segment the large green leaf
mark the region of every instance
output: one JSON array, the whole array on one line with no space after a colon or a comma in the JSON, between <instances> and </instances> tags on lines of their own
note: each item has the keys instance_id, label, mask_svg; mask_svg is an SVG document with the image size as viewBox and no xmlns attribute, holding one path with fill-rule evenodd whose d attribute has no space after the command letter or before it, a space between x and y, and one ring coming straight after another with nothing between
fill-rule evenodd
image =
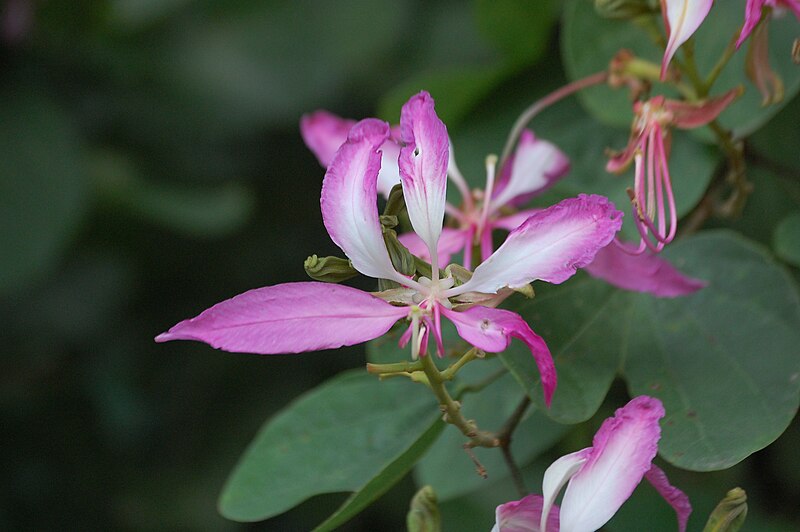
<instances>
[{"instance_id":1,"label":"large green leaf","mask_svg":"<svg viewBox=\"0 0 800 532\"><path fill-rule=\"evenodd\" d=\"M475 16L478 27L485 36L502 51L509 60L516 63L530 62L538 58L546 49L554 17L557 12L557 3L551 0L476 0L474 4Z\"/></svg>"},{"instance_id":2,"label":"large green leaf","mask_svg":"<svg viewBox=\"0 0 800 532\"><path fill-rule=\"evenodd\" d=\"M630 21L605 19L598 15L588 0L570 0L565 8L562 36L562 54L570 79L577 79L605 69L616 52L623 48L631 50L637 55L660 65L663 50L655 46L644 30ZM745 46L736 53L717 81L713 93L721 93L739 85L745 85L746 93L726 110L720 118L723 125L734 129L737 136L746 136L760 127L800 90L800 71L792 63L789 52L797 32L796 22L792 16L770 20L770 64L783 79L786 91L784 102L766 107L761 107L761 96L744 75ZM695 34L696 58L701 75L709 72L743 22L745 0L731 0L722 5L715 6ZM581 93L581 100L595 117L609 124L628 125L632 116L627 91L613 90L608 87L596 87ZM662 85L656 84L653 93L675 94ZM660 27L659 17L654 17Z\"/></svg>"},{"instance_id":3,"label":"large green leaf","mask_svg":"<svg viewBox=\"0 0 800 532\"><path fill-rule=\"evenodd\" d=\"M431 396L418 390L419 385L400 380L381 382L360 370L342 374L299 398L267 423L252 443L229 478L220 499L220 511L224 516L237 521L257 521L278 515L316 494L351 491L355 493L322 528L327 530L347 520L383 493L403 476L433 441L441 428L440 415Z\"/></svg>"},{"instance_id":4,"label":"large green leaf","mask_svg":"<svg viewBox=\"0 0 800 532\"><path fill-rule=\"evenodd\" d=\"M487 471L487 480L478 475L472 462L463 450L462 445L467 439L455 428L448 428L417 465L415 473L418 485L432 485L440 501L446 501L488 485L505 478L510 474L499 449L475 448L473 452ZM486 388L482 393L466 395L461 401L465 415L475 420L480 428L486 430L498 430L519 404L523 392L513 381L510 375L506 375ZM518 426L512 437L512 453L518 464L526 464L561 438L571 427L554 422L532 407L529 413Z\"/></svg>"},{"instance_id":5,"label":"large green leaf","mask_svg":"<svg viewBox=\"0 0 800 532\"><path fill-rule=\"evenodd\" d=\"M684 272L708 281L708 287L691 296L673 299L658 299L642 294L617 292L593 280L574 280L563 289L546 291L544 299L516 307L548 342L555 355L560 382L549 414L556 419L577 421L594 413L619 364L632 395L647 394L661 398L667 410L660 450L663 458L683 468L705 471L727 468L774 441L784 430L797 411L800 386L800 301L793 280L762 248L728 231L713 231L673 244L665 255ZM521 355L512 350L501 356L517 379L528 389L533 401L542 402L537 373Z\"/></svg>"},{"instance_id":6,"label":"large green leaf","mask_svg":"<svg viewBox=\"0 0 800 532\"><path fill-rule=\"evenodd\" d=\"M800 211L796 211L783 219L774 232L774 248L776 252L781 258L795 266L800 267Z\"/></svg>"},{"instance_id":7,"label":"large green leaf","mask_svg":"<svg viewBox=\"0 0 800 532\"><path fill-rule=\"evenodd\" d=\"M7 90L2 93L3 104L0 108L0 249L5 250L5 257L0 263L0 293L19 288L26 282L42 275L52 268L76 230L87 205L86 177L82 163L77 134L62 110L48 96L36 91L25 93Z\"/></svg>"}]
</instances>

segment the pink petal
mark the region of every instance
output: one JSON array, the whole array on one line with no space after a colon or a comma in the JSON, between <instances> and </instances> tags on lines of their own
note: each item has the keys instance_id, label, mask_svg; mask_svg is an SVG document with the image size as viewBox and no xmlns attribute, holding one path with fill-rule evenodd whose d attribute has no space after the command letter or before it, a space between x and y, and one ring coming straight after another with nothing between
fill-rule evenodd
<instances>
[{"instance_id":1,"label":"pink petal","mask_svg":"<svg viewBox=\"0 0 800 532\"><path fill-rule=\"evenodd\" d=\"M676 512L679 526L679 532L685 532L688 519L692 511L692 508L688 496L682 491L671 485L664 471L657 466L653 464L650 469L645 475L645 477L664 499L673 507Z\"/></svg>"},{"instance_id":2,"label":"pink petal","mask_svg":"<svg viewBox=\"0 0 800 532\"><path fill-rule=\"evenodd\" d=\"M389 134L389 125L376 119L366 119L357 123L351 130L347 141L338 150L325 175L322 188L321 203L323 221L332 239L348 256L356 269L365 275L375 278L398 279L402 277L393 267L384 243L378 212L376 185L381 156L378 149Z\"/></svg>"},{"instance_id":3,"label":"pink petal","mask_svg":"<svg viewBox=\"0 0 800 532\"><path fill-rule=\"evenodd\" d=\"M706 17L713 3L713 0L662 0L662 13L665 19L665 25L668 29L669 38L662 62L661 80L665 80L668 65L677 50L685 41L689 39Z\"/></svg>"},{"instance_id":4,"label":"pink petal","mask_svg":"<svg viewBox=\"0 0 800 532\"><path fill-rule=\"evenodd\" d=\"M593 446L585 462L570 480L561 505L560 520L563 529L577 532L597 530L608 521L628 498L650 468L657 451L657 443L660 438L659 420L664 416L664 410L660 400L645 396L638 396L625 406L617 410L614 417L606 420L594 437Z\"/></svg>"},{"instance_id":5,"label":"pink petal","mask_svg":"<svg viewBox=\"0 0 800 532\"><path fill-rule=\"evenodd\" d=\"M443 228L437 245L438 251L438 265L443 266L449 264L452 255L463 250L465 246L471 245L471 234L468 230L449 228ZM398 235L399 240L412 254L426 261L430 262L430 253L426 244L417 234L412 232Z\"/></svg>"},{"instance_id":6,"label":"pink petal","mask_svg":"<svg viewBox=\"0 0 800 532\"><path fill-rule=\"evenodd\" d=\"M436 243L441 232L444 215L449 143L446 127L435 113L433 100L428 93L423 91L411 98L403 107L401 113L401 138L405 146L401 149L399 159L399 168L407 210L414 230L425 242L430 250L437 249Z\"/></svg>"},{"instance_id":7,"label":"pink petal","mask_svg":"<svg viewBox=\"0 0 800 532\"><path fill-rule=\"evenodd\" d=\"M768 23L756 27L751 37L745 61L745 71L747 76L756 86L762 97L762 105L767 105L781 101L784 95L784 85L782 79L771 67L769 63L769 56Z\"/></svg>"},{"instance_id":8,"label":"pink petal","mask_svg":"<svg viewBox=\"0 0 800 532\"><path fill-rule=\"evenodd\" d=\"M510 234L504 243L484 262L476 268L470 281L448 291L448 295L455 295L469 291L493 293L506 286L513 288L521 287L537 279L558 284L572 276L577 269L591 262L598 250L606 246L621 227L622 215L606 197L582 194L577 198L563 200L558 204L534 214Z\"/></svg>"},{"instance_id":9,"label":"pink petal","mask_svg":"<svg viewBox=\"0 0 800 532\"><path fill-rule=\"evenodd\" d=\"M476 306L467 310L459 312L442 308L441 313L454 323L460 336L468 342L478 348L488 352L496 353L504 351L510 343L512 337L523 341L531 351L540 373L544 394L545 402L549 407L557 382L557 376L552 356L544 340L534 332L521 316L511 311L480 306Z\"/></svg>"},{"instance_id":10,"label":"pink petal","mask_svg":"<svg viewBox=\"0 0 800 532\"><path fill-rule=\"evenodd\" d=\"M666 260L655 254L645 253L636 255L632 254L636 249L634 245L612 243L599 251L593 261L584 268L592 276L603 280L619 288L627 290L649 293L658 297L674 297L686 295L696 292L706 286L707 282L683 275ZM628 248L630 252L623 251L620 246Z\"/></svg>"},{"instance_id":11,"label":"pink petal","mask_svg":"<svg viewBox=\"0 0 800 532\"><path fill-rule=\"evenodd\" d=\"M544 140L536 139L532 131L526 129L521 136L513 158L510 175L507 180L500 180L495 189L495 193L491 203L491 210L496 210L507 204L524 204L535 196L544 192L553 185L569 171L569 159L553 144Z\"/></svg>"},{"instance_id":12,"label":"pink petal","mask_svg":"<svg viewBox=\"0 0 800 532\"><path fill-rule=\"evenodd\" d=\"M318 110L301 118L300 128L302 137L307 146L316 156L323 167L327 168L340 146L347 140L348 132L357 123L353 120L345 119L323 110ZM394 127L391 136L384 141L380 148L382 152L381 166L378 176L377 191L387 198L392 187L400 182L397 163L400 149Z\"/></svg>"},{"instance_id":13,"label":"pink petal","mask_svg":"<svg viewBox=\"0 0 800 532\"><path fill-rule=\"evenodd\" d=\"M494 228L512 231L521 225L531 216L543 210L539 208L534 209L530 209L519 211L510 215L498 218L490 222L490 226L494 229Z\"/></svg>"},{"instance_id":14,"label":"pink petal","mask_svg":"<svg viewBox=\"0 0 800 532\"><path fill-rule=\"evenodd\" d=\"M157 342L176 340L195 340L207 343L213 347L233 352L264 354L295 353L335 348L361 343L385 334L397 320L407 315L408 307L396 307L365 292L347 286L316 282L300 282L283 284L251 290L215 305L194 318L182 321L168 331L156 337Z\"/></svg>"},{"instance_id":15,"label":"pink petal","mask_svg":"<svg viewBox=\"0 0 800 532\"><path fill-rule=\"evenodd\" d=\"M496 510L496 524L492 531L501 532L540 532L540 522L544 501L542 496L531 494L517 501L512 501L498 506ZM556 505L555 511L550 513L547 523L547 530L551 532L559 531L558 509Z\"/></svg>"},{"instance_id":16,"label":"pink petal","mask_svg":"<svg viewBox=\"0 0 800 532\"><path fill-rule=\"evenodd\" d=\"M747 0L745 11L745 21L736 44L737 50L748 37L761 19L762 9L767 1L764 0Z\"/></svg>"},{"instance_id":17,"label":"pink petal","mask_svg":"<svg viewBox=\"0 0 800 532\"><path fill-rule=\"evenodd\" d=\"M355 120L345 119L324 110L318 110L312 113L302 116L300 124L301 135L306 145L314 154L325 169L330 164L337 150L347 139L348 132L355 124Z\"/></svg>"},{"instance_id":18,"label":"pink petal","mask_svg":"<svg viewBox=\"0 0 800 532\"><path fill-rule=\"evenodd\" d=\"M700 103L689 103L682 101L665 99L663 103L664 108L672 113L673 118L671 123L677 127L684 129L692 129L707 124L716 118L741 94L741 90L737 87L720 96L708 99Z\"/></svg>"}]
</instances>

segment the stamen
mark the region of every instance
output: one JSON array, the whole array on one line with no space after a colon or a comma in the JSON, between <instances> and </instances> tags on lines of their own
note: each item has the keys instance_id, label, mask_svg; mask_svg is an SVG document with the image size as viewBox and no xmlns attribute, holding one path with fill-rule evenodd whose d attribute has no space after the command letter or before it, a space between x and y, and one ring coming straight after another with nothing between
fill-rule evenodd
<instances>
[{"instance_id":1,"label":"stamen","mask_svg":"<svg viewBox=\"0 0 800 532\"><path fill-rule=\"evenodd\" d=\"M478 225L477 233L481 236L487 220L489 212L495 179L497 160L498 160L496 155L490 155L486 157L485 165L486 164L487 179L483 201L482 213Z\"/></svg>"},{"instance_id":2,"label":"stamen","mask_svg":"<svg viewBox=\"0 0 800 532\"><path fill-rule=\"evenodd\" d=\"M470 211L474 207L472 196L465 180L456 163L454 153L453 144L450 140L449 145L449 157L447 171L449 177L459 190L462 196L466 210Z\"/></svg>"}]
</instances>

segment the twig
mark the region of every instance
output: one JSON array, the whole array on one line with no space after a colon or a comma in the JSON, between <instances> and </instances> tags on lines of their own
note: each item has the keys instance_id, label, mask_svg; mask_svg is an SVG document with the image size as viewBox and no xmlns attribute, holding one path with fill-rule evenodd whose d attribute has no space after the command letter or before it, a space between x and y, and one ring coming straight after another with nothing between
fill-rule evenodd
<instances>
[{"instance_id":1,"label":"twig","mask_svg":"<svg viewBox=\"0 0 800 532\"><path fill-rule=\"evenodd\" d=\"M526 394L514 411L497 434L503 456L507 466L509 469L516 488L522 498L528 494L520 468L516 463L513 457L511 449L512 435L531 403L530 399Z\"/></svg>"}]
</instances>

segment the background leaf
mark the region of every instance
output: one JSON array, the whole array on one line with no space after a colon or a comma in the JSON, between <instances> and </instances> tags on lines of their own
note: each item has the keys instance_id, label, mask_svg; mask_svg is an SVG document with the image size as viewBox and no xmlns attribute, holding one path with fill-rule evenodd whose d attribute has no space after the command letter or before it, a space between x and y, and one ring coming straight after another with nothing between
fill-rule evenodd
<instances>
[{"instance_id":1,"label":"background leaf","mask_svg":"<svg viewBox=\"0 0 800 532\"><path fill-rule=\"evenodd\" d=\"M433 438L431 427L438 422L439 412L430 396L417 393L413 383L396 381L383 382L359 369L341 375L299 398L266 424L245 453L229 479L220 498L220 510L227 518L240 521L256 521L266 519L289 509L315 494L357 491L359 500L348 503L332 526L351 516L397 481L419 456L421 449L412 449L421 437L430 443ZM382 474L380 484L371 482Z\"/></svg>"},{"instance_id":2,"label":"background leaf","mask_svg":"<svg viewBox=\"0 0 800 532\"><path fill-rule=\"evenodd\" d=\"M795 266L800 267L800 211L796 211L785 218L778 226L775 231L773 240L776 253L779 257Z\"/></svg>"}]
</instances>

